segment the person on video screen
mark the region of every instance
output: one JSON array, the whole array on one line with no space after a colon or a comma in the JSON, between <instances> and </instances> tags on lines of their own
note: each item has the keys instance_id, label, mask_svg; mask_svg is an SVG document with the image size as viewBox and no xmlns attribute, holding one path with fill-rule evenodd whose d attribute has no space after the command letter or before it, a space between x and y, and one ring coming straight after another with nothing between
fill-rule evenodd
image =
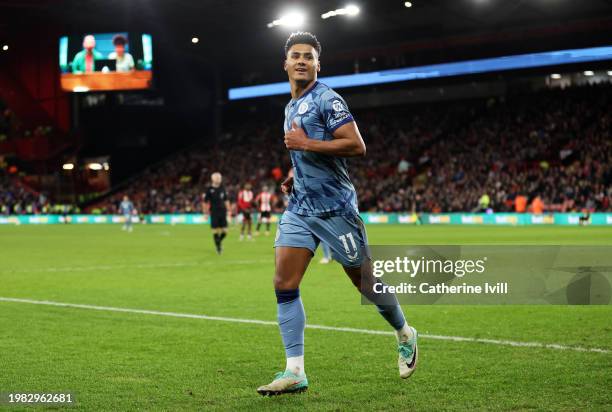
<instances>
[{"instance_id":1,"label":"person on video screen","mask_svg":"<svg viewBox=\"0 0 612 412\"><path fill-rule=\"evenodd\" d=\"M96 43L95 37L92 35L86 35L83 40L83 50L77 53L74 58L72 64L72 69L73 73L90 73L95 71L95 60L103 59L103 55L95 49Z\"/></svg>"},{"instance_id":2,"label":"person on video screen","mask_svg":"<svg viewBox=\"0 0 612 412\"><path fill-rule=\"evenodd\" d=\"M128 72L134 70L135 65L134 60L131 54L125 51L126 46L128 42L126 37L119 34L114 36L112 41L116 51L110 53L108 57L110 59L116 60L116 72Z\"/></svg>"}]
</instances>

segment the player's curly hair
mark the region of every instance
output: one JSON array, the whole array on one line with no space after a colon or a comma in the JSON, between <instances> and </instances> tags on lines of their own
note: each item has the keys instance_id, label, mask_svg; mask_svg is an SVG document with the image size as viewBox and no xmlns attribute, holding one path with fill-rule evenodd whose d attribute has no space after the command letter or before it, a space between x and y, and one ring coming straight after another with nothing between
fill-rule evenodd
<instances>
[{"instance_id":1,"label":"player's curly hair","mask_svg":"<svg viewBox=\"0 0 612 412\"><path fill-rule=\"evenodd\" d=\"M112 41L113 45L123 45L125 46L128 42L126 37L120 34L113 36Z\"/></svg>"},{"instance_id":2,"label":"player's curly hair","mask_svg":"<svg viewBox=\"0 0 612 412\"><path fill-rule=\"evenodd\" d=\"M296 44L307 44L312 46L317 51L317 55L320 56L321 54L321 45L317 39L315 35L309 32L304 32L298 31L291 34L287 40L285 46L285 56L291 47Z\"/></svg>"}]
</instances>

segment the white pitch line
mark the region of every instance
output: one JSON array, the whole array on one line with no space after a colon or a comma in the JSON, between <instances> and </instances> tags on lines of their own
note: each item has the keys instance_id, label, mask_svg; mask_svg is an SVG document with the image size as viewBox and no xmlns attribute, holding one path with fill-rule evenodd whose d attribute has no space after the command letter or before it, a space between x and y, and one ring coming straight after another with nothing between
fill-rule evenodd
<instances>
[{"instance_id":1,"label":"white pitch line","mask_svg":"<svg viewBox=\"0 0 612 412\"><path fill-rule=\"evenodd\" d=\"M121 265L99 265L89 266L57 267L46 267L26 269L18 269L4 268L0 270L0 273L4 272L8 273L53 272L74 272L97 271L105 271L123 269L155 269L168 268L191 267L207 266L219 263L215 261L203 261L201 262L184 262L162 263L127 264ZM236 260L224 261L224 264L245 265L265 263L274 264L273 260L261 260Z\"/></svg>"},{"instance_id":2,"label":"white pitch line","mask_svg":"<svg viewBox=\"0 0 612 412\"><path fill-rule=\"evenodd\" d=\"M203 315L138 309L78 304L15 298L4 297L0 297L0 302L25 303L29 304L94 310L103 311L141 314L182 318L209 320L226 322L256 324L262 325L275 326L279 324L275 321L268 321L253 319L249 319ZM516 347L523 347L562 350L568 350L582 352L611 353L611 350L598 348L588 348L555 344L548 344L536 342L525 342L505 340L440 335L422 334L418 335L423 338L448 341L489 344ZM393 332L387 331L364 329L345 327L337 327L321 325L307 324L306 328L313 329L334 331L355 333L377 335L395 335Z\"/></svg>"}]
</instances>

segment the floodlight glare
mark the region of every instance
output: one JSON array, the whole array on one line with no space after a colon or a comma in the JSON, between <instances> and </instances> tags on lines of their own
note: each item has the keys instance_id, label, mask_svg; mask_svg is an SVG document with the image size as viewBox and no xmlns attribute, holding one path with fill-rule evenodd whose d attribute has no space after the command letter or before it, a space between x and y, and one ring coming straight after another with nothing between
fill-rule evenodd
<instances>
[{"instance_id":1,"label":"floodlight glare","mask_svg":"<svg viewBox=\"0 0 612 412\"><path fill-rule=\"evenodd\" d=\"M74 168L74 164L72 163L65 163L64 165L63 163L62 169L65 170L73 170Z\"/></svg>"},{"instance_id":2,"label":"floodlight glare","mask_svg":"<svg viewBox=\"0 0 612 412\"><path fill-rule=\"evenodd\" d=\"M588 71L584 71L583 74L586 76L593 76L594 74L594 72L590 70L586 70Z\"/></svg>"},{"instance_id":3,"label":"floodlight glare","mask_svg":"<svg viewBox=\"0 0 612 412\"><path fill-rule=\"evenodd\" d=\"M324 19L328 19L328 18L340 15L346 15L352 17L357 15L360 11L359 7L355 6L357 5L348 5L344 8L336 9L337 10L328 11L320 16Z\"/></svg>"},{"instance_id":4,"label":"floodlight glare","mask_svg":"<svg viewBox=\"0 0 612 412\"><path fill-rule=\"evenodd\" d=\"M270 28L277 26L298 27L302 25L305 21L305 17L303 13L297 12L292 12L284 15L270 23L266 26Z\"/></svg>"},{"instance_id":5,"label":"floodlight glare","mask_svg":"<svg viewBox=\"0 0 612 412\"><path fill-rule=\"evenodd\" d=\"M405 7L408 8L412 7L412 3L408 1L407 0L404 4Z\"/></svg>"},{"instance_id":6,"label":"floodlight glare","mask_svg":"<svg viewBox=\"0 0 612 412\"><path fill-rule=\"evenodd\" d=\"M191 41L193 44L197 44L199 42L199 38L197 37L192 37Z\"/></svg>"},{"instance_id":7,"label":"floodlight glare","mask_svg":"<svg viewBox=\"0 0 612 412\"><path fill-rule=\"evenodd\" d=\"M555 73L550 75L551 79L561 79L562 76L560 75L561 74Z\"/></svg>"},{"instance_id":8,"label":"floodlight glare","mask_svg":"<svg viewBox=\"0 0 612 412\"><path fill-rule=\"evenodd\" d=\"M7 51L9 47L6 43L5 45L3 45L2 49L3 51Z\"/></svg>"},{"instance_id":9,"label":"floodlight glare","mask_svg":"<svg viewBox=\"0 0 612 412\"><path fill-rule=\"evenodd\" d=\"M347 15L352 16L359 14L360 10L357 6L350 4L352 5L348 5L345 7L346 13Z\"/></svg>"}]
</instances>

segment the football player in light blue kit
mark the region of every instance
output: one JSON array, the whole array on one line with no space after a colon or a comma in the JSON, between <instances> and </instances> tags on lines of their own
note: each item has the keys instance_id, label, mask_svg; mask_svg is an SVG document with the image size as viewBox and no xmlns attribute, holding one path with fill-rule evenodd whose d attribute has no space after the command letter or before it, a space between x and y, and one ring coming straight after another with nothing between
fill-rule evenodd
<instances>
[{"instance_id":1,"label":"football player in light blue kit","mask_svg":"<svg viewBox=\"0 0 612 412\"><path fill-rule=\"evenodd\" d=\"M380 313L395 331L398 339L400 377L407 378L414 372L417 361L417 331L408 325L394 294L373 296L373 285L376 281L372 275L370 259L367 254L367 239L364 226L358 214L356 193L348 174L346 158L366 155L366 147L355 122L344 100L333 90L317 80L321 47L315 36L310 33L298 32L291 34L286 43L284 68L288 75L292 99L285 108L284 142L291 155L293 175L283 182L282 190L290 195L288 205L280 220L275 241L275 257L276 267L274 284L277 300L278 320L287 360L285 370L277 374L271 383L257 388L261 395L272 395L300 392L307 389L308 383L304 368L304 340L305 314L299 292L299 285L319 242L329 245L334 260L340 263L352 282L364 296L375 303Z\"/></svg>"},{"instance_id":2,"label":"football player in light blue kit","mask_svg":"<svg viewBox=\"0 0 612 412\"><path fill-rule=\"evenodd\" d=\"M134 210L134 205L129 199L127 195L125 195L119 207L120 214L124 215L125 222L121 230L126 230L129 232L133 231L132 221L132 217Z\"/></svg>"}]
</instances>

